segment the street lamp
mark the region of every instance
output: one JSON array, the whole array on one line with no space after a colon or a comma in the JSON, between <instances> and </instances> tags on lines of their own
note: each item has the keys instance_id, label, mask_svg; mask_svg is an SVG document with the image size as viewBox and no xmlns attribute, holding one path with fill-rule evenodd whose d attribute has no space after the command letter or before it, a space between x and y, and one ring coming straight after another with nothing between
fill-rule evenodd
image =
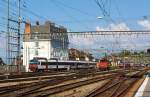
<instances>
[{"instance_id":1,"label":"street lamp","mask_svg":"<svg viewBox=\"0 0 150 97\"><path fill-rule=\"evenodd\" d=\"M103 17L99 16L98 15L97 19L103 19Z\"/></svg>"}]
</instances>

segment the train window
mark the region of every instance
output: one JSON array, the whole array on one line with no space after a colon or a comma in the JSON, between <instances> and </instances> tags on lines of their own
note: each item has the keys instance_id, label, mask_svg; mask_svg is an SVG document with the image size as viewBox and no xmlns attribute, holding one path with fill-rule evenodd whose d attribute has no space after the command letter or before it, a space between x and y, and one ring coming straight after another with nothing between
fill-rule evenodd
<instances>
[{"instance_id":1,"label":"train window","mask_svg":"<svg viewBox=\"0 0 150 97\"><path fill-rule=\"evenodd\" d=\"M41 62L41 65L48 65L48 62Z\"/></svg>"},{"instance_id":2,"label":"train window","mask_svg":"<svg viewBox=\"0 0 150 97\"><path fill-rule=\"evenodd\" d=\"M39 42L36 41L35 43L35 47L39 47Z\"/></svg>"},{"instance_id":3,"label":"train window","mask_svg":"<svg viewBox=\"0 0 150 97\"><path fill-rule=\"evenodd\" d=\"M56 65L56 62L47 62L48 65Z\"/></svg>"},{"instance_id":4,"label":"train window","mask_svg":"<svg viewBox=\"0 0 150 97\"><path fill-rule=\"evenodd\" d=\"M36 60L34 58L32 61L31 59L29 63L31 64L35 64L36 65L40 63Z\"/></svg>"}]
</instances>

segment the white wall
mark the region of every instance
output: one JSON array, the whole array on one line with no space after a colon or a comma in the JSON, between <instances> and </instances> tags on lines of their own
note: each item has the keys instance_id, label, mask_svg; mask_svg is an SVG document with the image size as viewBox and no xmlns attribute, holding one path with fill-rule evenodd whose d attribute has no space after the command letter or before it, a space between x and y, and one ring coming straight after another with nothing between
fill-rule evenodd
<instances>
[{"instance_id":1,"label":"white wall","mask_svg":"<svg viewBox=\"0 0 150 97\"><path fill-rule=\"evenodd\" d=\"M37 41L39 42L39 46L37 47L36 48L35 42L23 42L23 65L26 66L26 71L30 71L28 70L29 66L29 60L33 59L33 57L44 57L48 59L51 57L51 53L50 55L51 50L51 46L50 41ZM35 51L38 50L38 55L35 54Z\"/></svg>"}]
</instances>

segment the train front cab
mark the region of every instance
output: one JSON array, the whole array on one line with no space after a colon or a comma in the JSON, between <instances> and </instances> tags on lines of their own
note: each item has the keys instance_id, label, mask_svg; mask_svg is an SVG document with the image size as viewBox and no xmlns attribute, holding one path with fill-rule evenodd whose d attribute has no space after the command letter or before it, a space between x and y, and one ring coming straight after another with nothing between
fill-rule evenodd
<instances>
[{"instance_id":1,"label":"train front cab","mask_svg":"<svg viewBox=\"0 0 150 97\"><path fill-rule=\"evenodd\" d=\"M30 59L29 66L30 71L35 72L43 72L48 70L48 65L45 65L48 63L46 62L45 61L43 65L43 62L36 59L32 59L31 61Z\"/></svg>"},{"instance_id":2,"label":"train front cab","mask_svg":"<svg viewBox=\"0 0 150 97\"><path fill-rule=\"evenodd\" d=\"M99 60L101 61L97 63L97 66L98 70L105 71L105 70L109 70L110 62L106 60Z\"/></svg>"},{"instance_id":3,"label":"train front cab","mask_svg":"<svg viewBox=\"0 0 150 97\"><path fill-rule=\"evenodd\" d=\"M36 72L38 70L38 66L39 62L38 61L33 59L34 60L30 60L29 65L29 70L33 72Z\"/></svg>"}]
</instances>

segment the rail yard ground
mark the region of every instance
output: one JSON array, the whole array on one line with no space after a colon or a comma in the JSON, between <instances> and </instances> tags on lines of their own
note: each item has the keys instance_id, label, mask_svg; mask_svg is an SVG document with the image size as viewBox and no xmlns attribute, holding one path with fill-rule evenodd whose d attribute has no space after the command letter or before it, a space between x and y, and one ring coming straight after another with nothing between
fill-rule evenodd
<instances>
[{"instance_id":1,"label":"rail yard ground","mask_svg":"<svg viewBox=\"0 0 150 97\"><path fill-rule=\"evenodd\" d=\"M121 97L125 96L128 97L127 94L130 95L132 90L137 91L143 81L139 81L142 79L144 80L143 74L144 75L146 71L147 73L147 69L131 70L115 69L117 70L105 71L95 71L91 70L87 71L80 70L82 71L66 72L55 72L31 73L24 73L21 75L1 75L0 77L2 78L0 81L0 97L118 97L122 96ZM135 92L133 92L131 97L135 94Z\"/></svg>"}]
</instances>

